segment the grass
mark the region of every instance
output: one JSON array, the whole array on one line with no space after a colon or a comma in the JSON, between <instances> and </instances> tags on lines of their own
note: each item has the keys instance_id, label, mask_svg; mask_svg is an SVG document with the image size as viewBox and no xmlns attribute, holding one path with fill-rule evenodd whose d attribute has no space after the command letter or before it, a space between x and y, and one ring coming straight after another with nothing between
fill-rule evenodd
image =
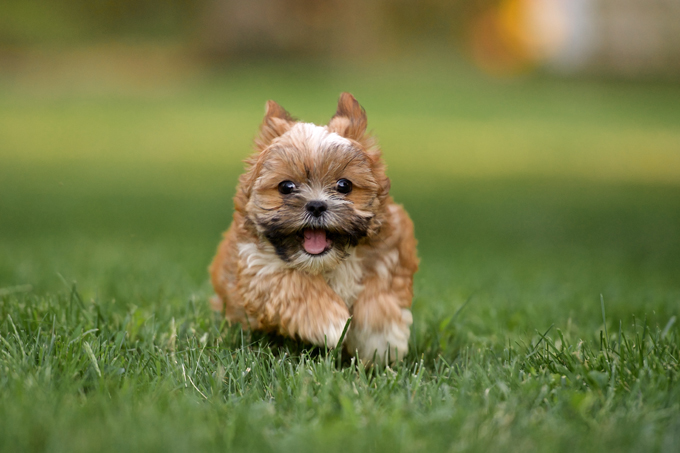
<instances>
[{"instance_id":1,"label":"grass","mask_svg":"<svg viewBox=\"0 0 680 453\"><path fill-rule=\"evenodd\" d=\"M11 81L0 81L0 327L0 448L6 451L246 451L352 451L361 449L401 451L672 451L680 442L680 334L677 321L680 296L680 129L677 86L533 78L511 81L489 81L459 69L412 65L398 72L392 67L352 69L274 66L238 68L170 89L58 86L28 91ZM365 368L350 358L275 337L246 333L226 325L208 310L207 264L230 217L230 196L267 98L274 98L303 119L321 122L330 116L337 93L347 88L367 107L370 124L381 137L396 197L413 215L423 265L417 276L411 351L405 362L390 368Z\"/></svg>"}]
</instances>

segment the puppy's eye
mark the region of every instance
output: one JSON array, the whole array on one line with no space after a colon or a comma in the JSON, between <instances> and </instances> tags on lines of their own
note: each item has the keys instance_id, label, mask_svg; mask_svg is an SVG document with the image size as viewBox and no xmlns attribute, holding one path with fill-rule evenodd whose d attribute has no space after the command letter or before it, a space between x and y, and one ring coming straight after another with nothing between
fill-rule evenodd
<instances>
[{"instance_id":1,"label":"puppy's eye","mask_svg":"<svg viewBox=\"0 0 680 453\"><path fill-rule=\"evenodd\" d=\"M344 178L337 181L336 189L339 193L346 194L350 193L352 190L352 182Z\"/></svg>"},{"instance_id":2,"label":"puppy's eye","mask_svg":"<svg viewBox=\"0 0 680 453\"><path fill-rule=\"evenodd\" d=\"M278 185L278 189L280 193L286 195L292 193L296 188L296 184L291 181L283 181Z\"/></svg>"}]
</instances>

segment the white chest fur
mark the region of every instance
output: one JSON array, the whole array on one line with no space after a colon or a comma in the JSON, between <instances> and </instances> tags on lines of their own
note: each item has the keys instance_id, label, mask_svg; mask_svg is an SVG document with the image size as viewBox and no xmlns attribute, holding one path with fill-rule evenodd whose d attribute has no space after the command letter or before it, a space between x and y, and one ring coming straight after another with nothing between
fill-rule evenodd
<instances>
[{"instance_id":1,"label":"white chest fur","mask_svg":"<svg viewBox=\"0 0 680 453\"><path fill-rule=\"evenodd\" d=\"M361 282L363 274L360 258L356 255L356 249L352 249L349 254L336 268L331 271L324 273L325 280L334 291L345 303L347 307L351 309L359 294L363 289Z\"/></svg>"},{"instance_id":2,"label":"white chest fur","mask_svg":"<svg viewBox=\"0 0 680 453\"><path fill-rule=\"evenodd\" d=\"M324 278L333 291L343 300L348 308L352 307L363 287L361 283L363 274L360 258L356 255L356 249L351 249L348 257L339 263L337 267L332 270L323 273ZM243 267L248 269L259 277L269 275L287 269L288 265L280 259L271 245L267 245L259 247L254 243L243 243L238 246L240 259Z\"/></svg>"}]
</instances>

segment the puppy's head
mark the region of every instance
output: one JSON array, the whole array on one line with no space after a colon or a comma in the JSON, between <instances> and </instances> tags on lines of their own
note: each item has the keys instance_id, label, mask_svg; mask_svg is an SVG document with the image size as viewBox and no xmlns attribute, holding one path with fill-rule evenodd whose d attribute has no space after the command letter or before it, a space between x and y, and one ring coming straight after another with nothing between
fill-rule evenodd
<instances>
[{"instance_id":1,"label":"puppy's head","mask_svg":"<svg viewBox=\"0 0 680 453\"><path fill-rule=\"evenodd\" d=\"M363 239L377 233L384 214L389 185L380 156L380 151L366 135L366 112L350 94L342 93L337 112L326 127L296 121L274 101L267 102L267 111L256 142L257 154L249 160L250 167L241 179L237 207L241 205L247 222L254 226L259 236L273 245L279 257L292 267L314 273L332 269L348 255L349 250Z\"/></svg>"}]
</instances>

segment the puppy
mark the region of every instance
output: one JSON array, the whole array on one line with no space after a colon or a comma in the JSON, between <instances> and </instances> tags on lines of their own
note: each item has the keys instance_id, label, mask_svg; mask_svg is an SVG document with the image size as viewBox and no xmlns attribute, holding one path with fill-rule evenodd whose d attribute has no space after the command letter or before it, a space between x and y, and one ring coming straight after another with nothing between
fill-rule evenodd
<instances>
[{"instance_id":1,"label":"puppy","mask_svg":"<svg viewBox=\"0 0 680 453\"><path fill-rule=\"evenodd\" d=\"M402 359L407 352L412 318L413 277L418 265L413 225L406 211L393 201L389 193L390 186L379 147L366 132L367 120L365 111L350 93L342 93L337 110L327 126L299 122L274 101L267 102L265 116L255 141L255 154L248 159L246 172L240 177L234 202L233 220L209 269L216 295L212 300L213 307L223 311L228 320L257 330L272 331L318 345L336 346L348 318L353 317L344 342L345 348L365 362L377 361L384 363Z\"/></svg>"}]
</instances>

